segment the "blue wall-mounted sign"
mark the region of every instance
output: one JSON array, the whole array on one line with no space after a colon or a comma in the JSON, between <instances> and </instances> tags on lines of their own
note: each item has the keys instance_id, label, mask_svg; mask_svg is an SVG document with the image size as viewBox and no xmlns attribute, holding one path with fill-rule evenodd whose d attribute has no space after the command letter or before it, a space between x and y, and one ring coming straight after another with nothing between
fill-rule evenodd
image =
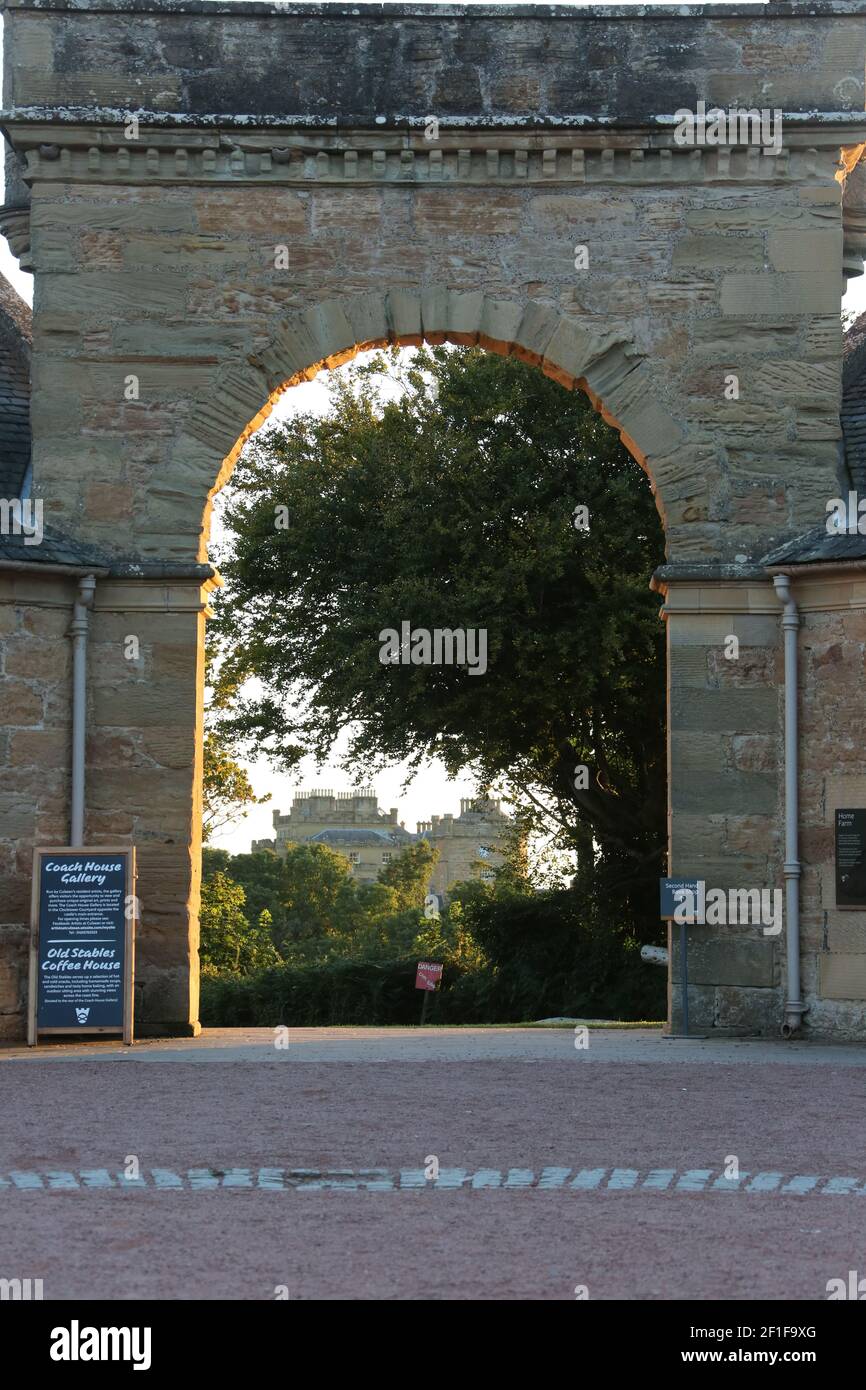
<instances>
[{"instance_id":1,"label":"blue wall-mounted sign","mask_svg":"<svg viewBox=\"0 0 866 1390\"><path fill-rule=\"evenodd\" d=\"M674 920L676 908L682 900L675 897L676 891L686 889L695 894L695 902L698 889L698 880L689 880L670 878L663 878L659 880L660 886L660 917L664 920Z\"/></svg>"}]
</instances>

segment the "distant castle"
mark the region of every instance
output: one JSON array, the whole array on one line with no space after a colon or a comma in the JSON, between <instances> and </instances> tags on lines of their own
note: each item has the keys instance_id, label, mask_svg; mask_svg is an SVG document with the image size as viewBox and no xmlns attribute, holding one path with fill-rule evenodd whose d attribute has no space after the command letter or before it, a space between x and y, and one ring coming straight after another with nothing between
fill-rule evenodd
<instances>
[{"instance_id":1,"label":"distant castle","mask_svg":"<svg viewBox=\"0 0 866 1390\"><path fill-rule=\"evenodd\" d=\"M289 846L304 843L323 843L348 858L353 876L359 883L375 882L380 871L408 845L423 839L440 851L432 876L429 890L444 898L453 883L474 878L491 882L505 858L505 838L513 822L501 809L500 801L484 797L461 799L459 816L448 814L417 822L417 834L410 833L398 819L398 809L380 810L374 789L367 787L354 792L312 791L295 794L289 814L273 811L274 839L253 840L251 851L268 850L285 855Z\"/></svg>"}]
</instances>

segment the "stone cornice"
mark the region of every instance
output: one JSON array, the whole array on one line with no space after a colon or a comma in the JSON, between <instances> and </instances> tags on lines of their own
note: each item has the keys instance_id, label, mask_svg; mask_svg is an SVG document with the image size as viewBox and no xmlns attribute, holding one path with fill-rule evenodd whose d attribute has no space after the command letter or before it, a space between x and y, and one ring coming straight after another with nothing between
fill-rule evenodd
<instances>
[{"instance_id":1,"label":"stone cornice","mask_svg":"<svg viewBox=\"0 0 866 1390\"><path fill-rule=\"evenodd\" d=\"M103 563L75 564L7 559L0 553L0 572L25 573L30 576L55 575L110 577L119 581L149 582L170 580L191 581L213 588L222 586L222 578L214 567L206 563L184 563L143 560L113 560L106 558Z\"/></svg>"},{"instance_id":2,"label":"stone cornice","mask_svg":"<svg viewBox=\"0 0 866 1390\"><path fill-rule=\"evenodd\" d=\"M296 3L292 0L183 0L2 0L0 10L96 13L123 13L225 15L246 19L272 15L359 19L419 17L470 20L526 18L575 22L648 19L657 20L758 18L762 21L803 16L810 18L856 16L862 15L862 0L743 0L739 3L720 3L655 5L591 5L578 9L568 5L412 3Z\"/></svg>"},{"instance_id":3,"label":"stone cornice","mask_svg":"<svg viewBox=\"0 0 866 1390\"><path fill-rule=\"evenodd\" d=\"M135 117L148 132L171 130L213 134L241 132L331 131L336 134L359 133L362 126L338 117L304 113L278 115L249 112L192 112L93 105L31 105L0 108L0 121L4 126L101 127L123 126ZM442 114L437 117L439 128L447 134L519 133L524 139L543 138L559 133L677 147L673 131L679 120L679 112L649 113L638 121L632 116L604 116L581 112L554 114L539 110L501 114ZM866 142L866 111L781 110L784 143L819 143L852 146ZM433 116L395 113L377 115L375 130L368 133L377 139L386 133L397 138L420 138ZM744 104L733 102L727 107L707 101L706 110L742 109Z\"/></svg>"},{"instance_id":4,"label":"stone cornice","mask_svg":"<svg viewBox=\"0 0 866 1390\"><path fill-rule=\"evenodd\" d=\"M438 185L674 184L826 178L838 164L839 151L866 140L866 118L800 121L784 128L784 146L778 154L756 145L687 147L676 144L672 128L615 129L558 123L551 130L459 127L440 121L438 139L426 139L422 122L406 122L402 128L336 130L331 126L252 124L252 117L208 124L147 113L112 113L113 121L88 123L18 112L6 114L3 127L22 160L24 181L124 184L181 184L244 183L286 185L386 183ZM137 116L138 138L127 139L123 131Z\"/></svg>"},{"instance_id":5,"label":"stone cornice","mask_svg":"<svg viewBox=\"0 0 866 1390\"><path fill-rule=\"evenodd\" d=\"M768 572L762 564L753 562L707 561L697 562L665 563L653 572L649 586L652 591L666 593L671 584L708 584L754 583L766 578Z\"/></svg>"}]
</instances>

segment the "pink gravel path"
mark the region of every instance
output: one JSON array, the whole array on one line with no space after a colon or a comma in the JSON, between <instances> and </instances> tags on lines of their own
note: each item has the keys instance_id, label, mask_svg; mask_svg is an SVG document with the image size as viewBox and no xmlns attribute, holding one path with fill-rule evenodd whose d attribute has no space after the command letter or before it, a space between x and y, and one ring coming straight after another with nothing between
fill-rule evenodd
<instances>
[{"instance_id":1,"label":"pink gravel path","mask_svg":"<svg viewBox=\"0 0 866 1390\"><path fill-rule=\"evenodd\" d=\"M444 1168L605 1167L718 1169L735 1153L743 1170L866 1176L866 1071L860 1057L828 1049L801 1062L781 1053L779 1065L743 1045L735 1065L669 1051L667 1062L643 1061L640 1038L620 1043L607 1062L567 1049L514 1059L504 1032L501 1060L470 1061L467 1040L448 1061L365 1060L365 1038L355 1037L353 1060L312 1061L258 1046L244 1060L225 1060L220 1048L185 1045L196 1060L100 1057L0 1054L0 1170L122 1168L127 1155L137 1154L142 1167L418 1168L434 1153ZM866 1271L866 1199L848 1196L623 1191L217 1192L0 1190L0 1276L43 1277L46 1297L268 1299L277 1284L288 1284L292 1298L571 1299L575 1284L586 1284L596 1299L823 1299L828 1279Z\"/></svg>"}]
</instances>

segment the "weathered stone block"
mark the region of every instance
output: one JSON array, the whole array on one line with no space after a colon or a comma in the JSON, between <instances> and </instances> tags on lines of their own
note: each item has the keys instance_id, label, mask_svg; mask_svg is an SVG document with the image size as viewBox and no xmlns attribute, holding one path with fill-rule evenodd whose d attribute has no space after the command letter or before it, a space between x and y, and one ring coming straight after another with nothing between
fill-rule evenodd
<instances>
[{"instance_id":1,"label":"weathered stone block","mask_svg":"<svg viewBox=\"0 0 866 1390\"><path fill-rule=\"evenodd\" d=\"M756 237L731 237L719 235L689 235L679 240L673 248L673 268L690 267L706 270L719 269L727 270L734 269L762 268L764 261L764 252L761 240Z\"/></svg>"},{"instance_id":2,"label":"weathered stone block","mask_svg":"<svg viewBox=\"0 0 866 1390\"><path fill-rule=\"evenodd\" d=\"M689 984L702 985L771 988L775 983L775 944L769 939L749 939L732 933L722 937L706 936L706 929L689 929L687 948ZM673 932L672 978L677 979L680 969L678 932Z\"/></svg>"},{"instance_id":3,"label":"weathered stone block","mask_svg":"<svg viewBox=\"0 0 866 1390\"><path fill-rule=\"evenodd\" d=\"M690 978L688 989L688 1009L689 1033L707 1032L715 1027L716 1015L715 988L693 984ZM674 977L671 986L671 1004L670 1031L677 1033L682 1031L684 1026L684 1014L682 1008L682 991L678 977Z\"/></svg>"},{"instance_id":4,"label":"weathered stone block","mask_svg":"<svg viewBox=\"0 0 866 1390\"><path fill-rule=\"evenodd\" d=\"M193 210L199 231L203 233L242 234L248 237L268 238L274 245L288 243L306 231L309 196L286 188L268 187L257 189L255 198L239 198L234 190L209 187L196 192L193 209L183 211L188 217ZM323 191L317 191L314 205L320 221L326 220L324 204L329 195ZM150 215L151 223L170 217L173 213L160 210L156 218L148 209L144 209L145 216ZM346 218L346 194L341 192L336 196Z\"/></svg>"},{"instance_id":5,"label":"weathered stone block","mask_svg":"<svg viewBox=\"0 0 866 1390\"><path fill-rule=\"evenodd\" d=\"M71 642L43 642L29 641L25 638L19 638L7 643L3 664L7 676L18 676L30 681L64 681L70 679L71 661ZM2 713L7 714L5 698Z\"/></svg>"},{"instance_id":6,"label":"weathered stone block","mask_svg":"<svg viewBox=\"0 0 866 1390\"><path fill-rule=\"evenodd\" d=\"M828 227L827 230L771 230L768 238L769 256L772 266L776 271L811 273L818 267L825 269L837 269L841 277L842 261L842 227Z\"/></svg>"},{"instance_id":7,"label":"weathered stone block","mask_svg":"<svg viewBox=\"0 0 866 1390\"><path fill-rule=\"evenodd\" d=\"M485 297L479 334L479 344L488 350L507 355L516 339L522 318L523 310L521 305L510 300L496 300Z\"/></svg>"},{"instance_id":8,"label":"weathered stone block","mask_svg":"<svg viewBox=\"0 0 866 1390\"><path fill-rule=\"evenodd\" d=\"M562 319L546 347L542 368L547 374L571 389L577 379L583 376L592 363L601 358L611 349L619 345L624 339L615 331L603 335L590 333L580 324L572 320Z\"/></svg>"},{"instance_id":9,"label":"weathered stone block","mask_svg":"<svg viewBox=\"0 0 866 1390\"><path fill-rule=\"evenodd\" d=\"M522 208L517 196L511 191L492 191L462 190L460 197L455 199L450 189L418 189L413 212L415 225L421 236L441 238L450 236L475 237L514 236L518 233L522 216Z\"/></svg>"},{"instance_id":10,"label":"weathered stone block","mask_svg":"<svg viewBox=\"0 0 866 1390\"><path fill-rule=\"evenodd\" d=\"M449 318L448 339L453 343L466 346L474 345L477 341L481 327L484 305L484 297L480 292L472 293L453 293L449 294L448 314Z\"/></svg>"},{"instance_id":11,"label":"weathered stone block","mask_svg":"<svg viewBox=\"0 0 866 1390\"><path fill-rule=\"evenodd\" d=\"M68 733L62 730L41 729L29 731L18 731L13 734L10 741L10 767L26 767L47 768L63 766L67 763L70 755L70 739Z\"/></svg>"},{"instance_id":12,"label":"weathered stone block","mask_svg":"<svg viewBox=\"0 0 866 1390\"><path fill-rule=\"evenodd\" d=\"M731 742L734 766L741 771L773 771L777 763L777 738L767 733L766 735L735 735Z\"/></svg>"},{"instance_id":13,"label":"weathered stone block","mask_svg":"<svg viewBox=\"0 0 866 1390\"><path fill-rule=\"evenodd\" d=\"M555 311L538 304L530 304L524 310L514 343L514 354L533 365L539 365L544 357L548 346L559 324L559 318Z\"/></svg>"},{"instance_id":14,"label":"weathered stone block","mask_svg":"<svg viewBox=\"0 0 866 1390\"><path fill-rule=\"evenodd\" d=\"M668 671L670 687L681 686L707 689L710 685L707 655L710 648L699 646L691 647L671 646L669 650Z\"/></svg>"},{"instance_id":15,"label":"weathered stone block","mask_svg":"<svg viewBox=\"0 0 866 1390\"><path fill-rule=\"evenodd\" d=\"M2 711L4 724L15 727L41 724L44 716L43 698L40 692L27 681L12 679L10 674L3 682L3 702Z\"/></svg>"},{"instance_id":16,"label":"weathered stone block","mask_svg":"<svg viewBox=\"0 0 866 1390\"><path fill-rule=\"evenodd\" d=\"M749 318L761 315L786 315L790 316L829 313L838 307L840 299L840 275L836 270L805 273L787 273L755 275L728 274L723 278L721 292L721 311L724 316Z\"/></svg>"},{"instance_id":17,"label":"weathered stone block","mask_svg":"<svg viewBox=\"0 0 866 1390\"><path fill-rule=\"evenodd\" d=\"M671 691L671 716L674 726L684 731L710 729L720 732L741 733L766 733L775 732L778 720L778 703L775 691L771 689L740 689L734 690L705 690Z\"/></svg>"},{"instance_id":18,"label":"weathered stone block","mask_svg":"<svg viewBox=\"0 0 866 1390\"><path fill-rule=\"evenodd\" d=\"M764 988L757 989L728 986L719 986L716 990L716 1023L718 1028L753 1036L778 1037L783 1019L782 1002L775 990Z\"/></svg>"},{"instance_id":19,"label":"weathered stone block","mask_svg":"<svg viewBox=\"0 0 866 1390\"><path fill-rule=\"evenodd\" d=\"M360 347L367 347L388 342L389 338L390 328L385 300L383 296L372 293L350 298L346 301L345 312L352 329L354 343Z\"/></svg>"},{"instance_id":20,"label":"weathered stone block","mask_svg":"<svg viewBox=\"0 0 866 1390\"><path fill-rule=\"evenodd\" d=\"M83 322L103 322L115 315L181 314L185 308L186 278L178 272L164 270L158 271L80 271L75 274L56 274L48 278L42 289L41 308L47 312L74 314Z\"/></svg>"},{"instance_id":21,"label":"weathered stone block","mask_svg":"<svg viewBox=\"0 0 866 1390\"><path fill-rule=\"evenodd\" d=\"M675 728L670 731L671 776L674 787L681 780L688 782L692 773L709 771L716 773L723 769L726 762L723 735L707 731L688 733Z\"/></svg>"},{"instance_id":22,"label":"weathered stone block","mask_svg":"<svg viewBox=\"0 0 866 1390\"><path fill-rule=\"evenodd\" d=\"M683 764L679 753L672 752L672 759L679 775L672 787L671 802L673 810L709 814L734 813L746 809L753 814L770 813L776 809L777 793L775 775L768 773L727 772L723 770L712 772L709 760L703 770Z\"/></svg>"},{"instance_id":23,"label":"weathered stone block","mask_svg":"<svg viewBox=\"0 0 866 1390\"><path fill-rule=\"evenodd\" d=\"M866 1000L866 952L858 954L849 953L821 952L819 956L820 996L825 999L855 1000Z\"/></svg>"}]
</instances>

